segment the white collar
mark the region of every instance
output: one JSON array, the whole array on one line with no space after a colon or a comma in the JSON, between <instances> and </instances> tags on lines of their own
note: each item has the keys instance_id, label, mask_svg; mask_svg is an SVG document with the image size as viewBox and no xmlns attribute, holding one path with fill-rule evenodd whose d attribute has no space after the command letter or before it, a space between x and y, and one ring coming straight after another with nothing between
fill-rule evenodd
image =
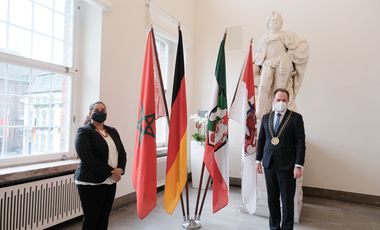
<instances>
[{"instance_id":1,"label":"white collar","mask_svg":"<svg viewBox=\"0 0 380 230\"><path fill-rule=\"evenodd\" d=\"M279 112L280 113L282 117L284 116L287 110L286 110L282 112L280 112L275 111L275 118Z\"/></svg>"}]
</instances>

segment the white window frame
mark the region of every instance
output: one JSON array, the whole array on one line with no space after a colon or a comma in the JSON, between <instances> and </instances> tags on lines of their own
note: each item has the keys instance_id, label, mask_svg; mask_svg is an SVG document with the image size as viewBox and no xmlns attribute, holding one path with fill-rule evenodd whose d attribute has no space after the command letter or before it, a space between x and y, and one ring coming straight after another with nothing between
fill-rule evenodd
<instances>
[{"instance_id":1,"label":"white window frame","mask_svg":"<svg viewBox=\"0 0 380 230\"><path fill-rule=\"evenodd\" d=\"M73 131L74 125L73 119L74 107L73 95L75 94L73 85L75 81L75 75L79 71L75 68L78 55L75 49L75 44L77 44L78 39L78 35L77 31L80 23L77 19L79 18L78 1L74 0L73 14L73 45L72 47L73 67L70 67L46 62L24 57L0 51L0 62L17 65L28 68L45 70L54 73L65 75L71 77L69 88L70 106L69 111L65 111L68 115L69 119L68 130L69 135L67 136L68 148L65 152L38 154L33 155L9 157L0 158L0 168L18 165L60 160L68 158L72 158L76 156L73 142L75 134ZM50 116L48 112L46 116ZM50 127L50 124L46 125ZM48 138L48 133L46 136Z\"/></svg>"}]
</instances>

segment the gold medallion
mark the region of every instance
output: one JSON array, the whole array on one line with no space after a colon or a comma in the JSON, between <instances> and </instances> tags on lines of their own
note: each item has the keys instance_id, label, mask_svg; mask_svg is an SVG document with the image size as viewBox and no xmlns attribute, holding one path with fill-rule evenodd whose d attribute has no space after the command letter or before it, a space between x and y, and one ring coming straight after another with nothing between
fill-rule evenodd
<instances>
[{"instance_id":1,"label":"gold medallion","mask_svg":"<svg viewBox=\"0 0 380 230\"><path fill-rule=\"evenodd\" d=\"M272 137L271 142L274 146L275 145L279 144L280 141L278 137Z\"/></svg>"}]
</instances>

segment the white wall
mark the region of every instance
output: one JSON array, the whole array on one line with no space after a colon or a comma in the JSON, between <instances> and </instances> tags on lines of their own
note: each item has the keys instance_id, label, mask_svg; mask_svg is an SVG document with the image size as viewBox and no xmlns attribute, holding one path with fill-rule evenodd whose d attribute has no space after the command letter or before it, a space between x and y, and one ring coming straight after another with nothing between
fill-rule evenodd
<instances>
[{"instance_id":1,"label":"white wall","mask_svg":"<svg viewBox=\"0 0 380 230\"><path fill-rule=\"evenodd\" d=\"M380 0L340 0L332 1L324 0L316 1L312 0L296 1L266 0L268 1L252 0L231 1L227 0L197 0L196 5L194 40L194 88L199 89L193 95L193 109L207 109L209 104L208 99L209 93L208 88L213 76L218 48L226 27L242 26L243 33L243 49L230 49L226 51L228 98L231 101L243 60L246 55L249 41L252 34L255 42L265 33L265 19L272 10L280 12L284 19L284 29L292 31L310 42L310 60L302 88L297 100L299 111L304 117L307 140L307 152L304 173L304 186L314 187L376 195L380 195L380 181L377 177L380 173L380 152L378 143L380 139L380 126L377 121L380 111L378 91L380 86L380 66L379 62L380 44L380 28L378 24L380 20ZM231 153L231 177L240 177L240 152ZM238 146L234 133L230 133L233 145Z\"/></svg>"},{"instance_id":2,"label":"white wall","mask_svg":"<svg viewBox=\"0 0 380 230\"><path fill-rule=\"evenodd\" d=\"M189 113L193 113L200 109L208 109L209 86L213 76L218 48L226 27L242 26L242 49L228 49L226 52L228 96L230 102L238 78L243 60L246 55L249 39L253 36L255 41L265 33L265 18L272 9L278 11L284 16L284 28L293 31L310 42L311 56L302 88L297 101L299 110L304 116L307 138L307 153L305 169L304 185L308 186L376 195L380 195L380 182L374 177L380 173L380 152L377 148L376 142L380 137L375 119L380 110L376 103L376 91L380 85L380 78L376 75L380 70L376 54L380 53L380 46L377 42L380 38L380 28L376 24L380 19L380 2L376 0L354 1L333 1L321 0L289 1L271 0L267 1L251 0L230 1L226 0L179 1L159 0L153 1L192 30L194 56L191 52L186 68ZM103 14L100 97L108 106L109 116L108 123L118 128L128 153L127 174L119 186L117 197L134 191L131 184L131 170L137 113L137 107L146 37L149 24L148 9L143 0L113 0L111 9ZM240 153L231 153L231 176L240 178ZM239 147L235 133L231 133L232 144ZM189 124L189 134L193 131L191 122Z\"/></svg>"},{"instance_id":3,"label":"white wall","mask_svg":"<svg viewBox=\"0 0 380 230\"><path fill-rule=\"evenodd\" d=\"M101 62L100 58L101 52L101 37L102 15L102 9L82 1L80 3L80 11L78 20L80 21L79 25L76 29L77 36L76 41L76 52L78 53L78 57L75 61L75 65L79 70L75 75L73 84L75 88L73 96L74 103L77 107L73 109L76 113L76 127L72 130L74 130L83 124L84 120L89 112L89 105L99 99L100 81L100 66ZM80 100L76 99L80 97Z\"/></svg>"},{"instance_id":4,"label":"white wall","mask_svg":"<svg viewBox=\"0 0 380 230\"><path fill-rule=\"evenodd\" d=\"M131 182L131 171L133 159L133 152L137 119L137 111L140 92L140 85L147 33L150 27L149 10L143 0L113 0L111 9L103 14L103 20L102 43L101 66L100 99L106 103L109 116L107 120L108 124L117 128L121 136L127 152L128 158L126 174L118 186L117 197L127 194L134 191ZM162 0L153 1L166 11L170 15L179 19L183 23L191 29L193 25L194 6L193 2L184 0L172 2ZM187 63L186 70L187 73L192 70L192 66ZM191 91L190 84L188 84L188 90ZM189 61L193 60L190 56Z\"/></svg>"}]
</instances>

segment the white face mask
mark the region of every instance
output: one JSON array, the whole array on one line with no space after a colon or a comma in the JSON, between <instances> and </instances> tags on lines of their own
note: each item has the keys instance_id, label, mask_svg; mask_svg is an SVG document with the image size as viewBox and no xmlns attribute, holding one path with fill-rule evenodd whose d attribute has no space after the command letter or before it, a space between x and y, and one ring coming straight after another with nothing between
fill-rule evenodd
<instances>
[{"instance_id":1,"label":"white face mask","mask_svg":"<svg viewBox=\"0 0 380 230\"><path fill-rule=\"evenodd\" d=\"M274 105L274 110L277 112L284 112L287 108L287 103L280 101L279 102L275 102Z\"/></svg>"}]
</instances>

